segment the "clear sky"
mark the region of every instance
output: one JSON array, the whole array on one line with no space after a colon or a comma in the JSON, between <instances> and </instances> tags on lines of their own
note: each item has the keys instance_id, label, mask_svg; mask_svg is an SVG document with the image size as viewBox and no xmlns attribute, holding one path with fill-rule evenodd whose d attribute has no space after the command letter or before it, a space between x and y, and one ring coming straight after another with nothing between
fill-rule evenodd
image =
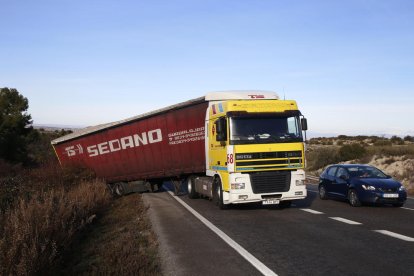
<instances>
[{"instance_id":1,"label":"clear sky","mask_svg":"<svg viewBox=\"0 0 414 276\"><path fill-rule=\"evenodd\" d=\"M331 0L321 1L299 0L190 0L112 1L44 0L30 1L0 0L1 21L0 28L0 87L15 88L29 100L31 114L35 124L51 124L85 126L119 120L200 96L210 91L245 89L275 90L283 98L296 100L308 121L311 133L332 134L394 134L401 135L414 135L414 0Z\"/></svg>"}]
</instances>

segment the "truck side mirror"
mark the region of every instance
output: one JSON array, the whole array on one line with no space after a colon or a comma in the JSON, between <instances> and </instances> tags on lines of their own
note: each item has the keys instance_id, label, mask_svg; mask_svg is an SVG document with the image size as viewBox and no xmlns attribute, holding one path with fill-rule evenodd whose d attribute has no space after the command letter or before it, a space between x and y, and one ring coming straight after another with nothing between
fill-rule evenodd
<instances>
[{"instance_id":1,"label":"truck side mirror","mask_svg":"<svg viewBox=\"0 0 414 276\"><path fill-rule=\"evenodd\" d=\"M307 119L305 118L301 118L301 126L303 131L304 131L308 130Z\"/></svg>"},{"instance_id":2,"label":"truck side mirror","mask_svg":"<svg viewBox=\"0 0 414 276\"><path fill-rule=\"evenodd\" d=\"M227 122L225 117L221 117L215 122L217 135L216 136L216 141L220 141L220 142L228 140L227 139Z\"/></svg>"}]
</instances>

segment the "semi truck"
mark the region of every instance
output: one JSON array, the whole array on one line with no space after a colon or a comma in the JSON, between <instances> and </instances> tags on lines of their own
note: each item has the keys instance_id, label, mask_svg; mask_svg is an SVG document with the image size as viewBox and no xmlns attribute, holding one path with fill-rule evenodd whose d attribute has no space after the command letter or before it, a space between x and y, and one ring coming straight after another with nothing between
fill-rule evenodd
<instances>
[{"instance_id":1,"label":"semi truck","mask_svg":"<svg viewBox=\"0 0 414 276\"><path fill-rule=\"evenodd\" d=\"M81 166L93 170L97 176L103 178L115 193L122 194L130 183L144 183L151 190L155 190L161 186L164 181L172 181L178 193L182 182L189 198L205 197L209 198L222 210L233 204L258 202L264 205L279 205L283 207L289 207L292 201L305 198L307 194L305 183L305 145L307 121L298 108L295 100L281 100L275 92L263 91L223 91L208 93L204 96L120 121L85 128L51 141L61 166Z\"/></svg>"}]
</instances>

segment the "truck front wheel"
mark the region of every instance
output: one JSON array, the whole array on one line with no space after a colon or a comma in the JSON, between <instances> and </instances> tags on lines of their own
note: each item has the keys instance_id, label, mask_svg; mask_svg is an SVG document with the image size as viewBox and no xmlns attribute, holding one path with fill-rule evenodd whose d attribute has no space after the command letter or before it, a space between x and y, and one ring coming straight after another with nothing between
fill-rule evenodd
<instances>
[{"instance_id":1,"label":"truck front wheel","mask_svg":"<svg viewBox=\"0 0 414 276\"><path fill-rule=\"evenodd\" d=\"M214 184L213 202L219 207L219 209L223 210L228 208L228 205L224 204L223 199L223 191L221 182L220 178L217 177Z\"/></svg>"}]
</instances>

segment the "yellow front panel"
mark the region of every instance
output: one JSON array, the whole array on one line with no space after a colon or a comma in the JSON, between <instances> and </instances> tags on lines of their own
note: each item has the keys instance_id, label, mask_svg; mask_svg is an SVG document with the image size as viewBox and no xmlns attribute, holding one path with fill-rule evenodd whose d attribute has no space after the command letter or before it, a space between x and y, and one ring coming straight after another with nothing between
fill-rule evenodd
<instances>
[{"instance_id":1,"label":"yellow front panel","mask_svg":"<svg viewBox=\"0 0 414 276\"><path fill-rule=\"evenodd\" d=\"M241 111L254 113L255 112L282 112L288 110L298 110L296 102L292 100L234 100L230 101L224 101L212 104L210 108L210 119L215 119L222 116L226 115L227 112L234 111Z\"/></svg>"},{"instance_id":2,"label":"yellow front panel","mask_svg":"<svg viewBox=\"0 0 414 276\"><path fill-rule=\"evenodd\" d=\"M278 144L265 144L243 145L235 145L236 168L236 172L262 171L279 170L304 169L304 150L303 143L280 143Z\"/></svg>"},{"instance_id":3,"label":"yellow front panel","mask_svg":"<svg viewBox=\"0 0 414 276\"><path fill-rule=\"evenodd\" d=\"M238 101L231 101L227 102L227 111L235 111L258 112L282 112L288 110L298 110L296 102L291 100L254 100L256 101L248 100L242 100Z\"/></svg>"}]
</instances>

